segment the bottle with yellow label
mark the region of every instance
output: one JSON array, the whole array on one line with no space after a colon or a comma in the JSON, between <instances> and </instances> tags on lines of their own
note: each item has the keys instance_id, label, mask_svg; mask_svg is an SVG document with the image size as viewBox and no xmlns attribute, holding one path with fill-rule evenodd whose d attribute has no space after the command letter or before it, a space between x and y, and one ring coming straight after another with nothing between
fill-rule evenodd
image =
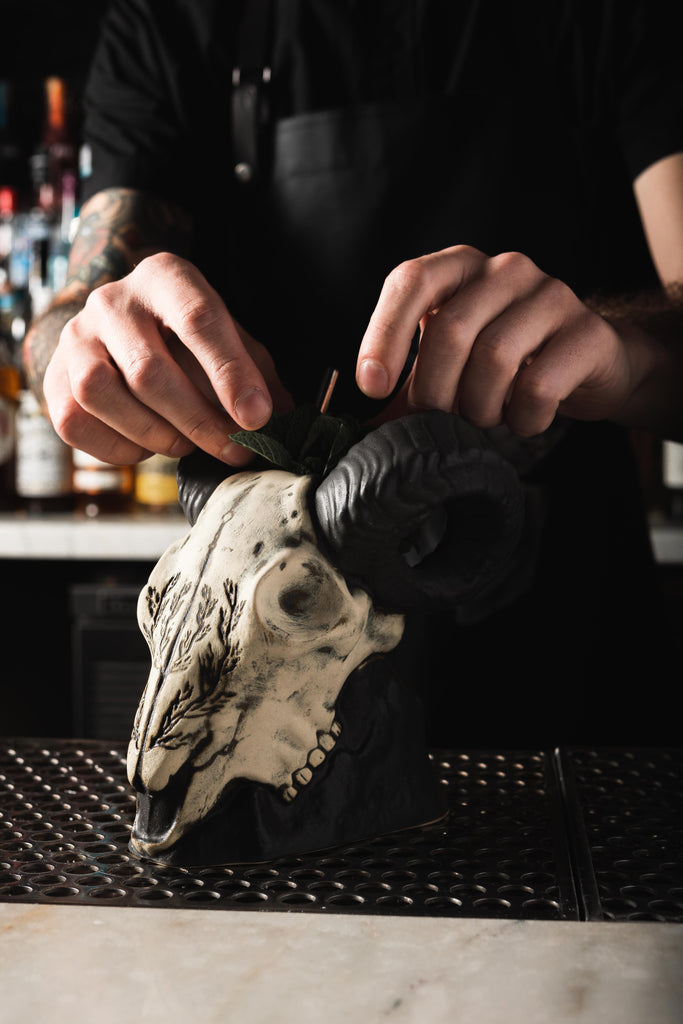
<instances>
[{"instance_id":1,"label":"bottle with yellow label","mask_svg":"<svg viewBox=\"0 0 683 1024\"><path fill-rule=\"evenodd\" d=\"M178 500L178 488L176 476L178 460L164 455L156 454L139 463L136 468L135 479L135 502L138 507L147 512L158 513L178 512L180 508Z\"/></svg>"}]
</instances>

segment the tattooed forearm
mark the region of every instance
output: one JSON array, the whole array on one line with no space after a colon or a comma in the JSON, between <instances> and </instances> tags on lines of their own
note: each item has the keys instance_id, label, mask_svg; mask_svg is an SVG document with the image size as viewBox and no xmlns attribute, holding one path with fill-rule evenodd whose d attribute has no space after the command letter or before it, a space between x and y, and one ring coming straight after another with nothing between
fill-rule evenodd
<instances>
[{"instance_id":1,"label":"tattooed forearm","mask_svg":"<svg viewBox=\"0 0 683 1024\"><path fill-rule=\"evenodd\" d=\"M29 387L43 404L42 382L49 362L57 345L62 330L68 321L82 309L85 299L85 293L82 300L73 300L56 306L43 315L33 328L23 351L25 376Z\"/></svg>"},{"instance_id":2,"label":"tattooed forearm","mask_svg":"<svg viewBox=\"0 0 683 1024\"><path fill-rule=\"evenodd\" d=\"M166 250L181 256L188 256L191 237L191 224L182 211L157 197L129 189L108 189L96 194L84 205L79 218L79 226L71 246L66 284L47 312L33 322L24 342L24 364L27 382L38 398L43 403L42 382L49 362L57 346L62 330L67 322L82 309L89 294L101 285L125 277L144 257Z\"/></svg>"},{"instance_id":3,"label":"tattooed forearm","mask_svg":"<svg viewBox=\"0 0 683 1024\"><path fill-rule=\"evenodd\" d=\"M70 251L67 286L78 283L90 291L108 281L119 279L129 272L146 256L159 251L168 251L180 255L187 255L191 236L191 226L188 219L179 209L155 196L127 189L107 189L97 194L84 206L79 219L79 226Z\"/></svg>"}]
</instances>

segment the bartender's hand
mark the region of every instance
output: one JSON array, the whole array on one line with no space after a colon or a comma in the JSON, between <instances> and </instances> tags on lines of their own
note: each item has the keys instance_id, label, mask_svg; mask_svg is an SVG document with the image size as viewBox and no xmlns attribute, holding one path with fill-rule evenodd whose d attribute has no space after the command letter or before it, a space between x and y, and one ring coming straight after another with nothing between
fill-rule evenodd
<instances>
[{"instance_id":1,"label":"bartender's hand","mask_svg":"<svg viewBox=\"0 0 683 1024\"><path fill-rule=\"evenodd\" d=\"M362 342L357 363L357 383L363 392L376 399L386 398L395 387L418 326L421 333L418 355L405 385L380 418L390 418L428 407L459 413L479 428L488 429L505 422L517 435L532 436L549 427L558 411L578 419L615 418L631 391L634 366L622 339L608 322L585 306L567 285L543 273L530 259L516 252L490 257L468 246L457 246L403 263L388 276Z\"/></svg>"},{"instance_id":2,"label":"bartender's hand","mask_svg":"<svg viewBox=\"0 0 683 1024\"><path fill-rule=\"evenodd\" d=\"M274 407L283 412L292 402L278 377L270 354L233 320L220 297L191 263L170 253L157 253L144 259L128 275L97 287L88 297L83 309L66 324L44 376L43 389L49 414L56 431L67 443L113 464L131 464L155 452L178 457L197 447L229 463L240 465L249 460L249 452L230 441L229 434L240 428L255 429L266 423Z\"/></svg>"}]
</instances>

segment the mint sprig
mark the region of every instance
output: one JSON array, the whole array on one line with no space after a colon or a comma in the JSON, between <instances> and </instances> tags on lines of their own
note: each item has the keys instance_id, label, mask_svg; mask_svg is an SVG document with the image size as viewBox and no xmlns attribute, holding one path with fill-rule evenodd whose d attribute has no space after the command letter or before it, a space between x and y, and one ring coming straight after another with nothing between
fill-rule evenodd
<instances>
[{"instance_id":1,"label":"mint sprig","mask_svg":"<svg viewBox=\"0 0 683 1024\"><path fill-rule=\"evenodd\" d=\"M238 431L230 435L232 440L255 453L261 459L270 465L298 475L311 475L321 477L327 475L349 448L366 433L366 429L352 417L337 417L322 413L312 404L304 404L285 414L274 414L264 427L255 431Z\"/></svg>"}]
</instances>

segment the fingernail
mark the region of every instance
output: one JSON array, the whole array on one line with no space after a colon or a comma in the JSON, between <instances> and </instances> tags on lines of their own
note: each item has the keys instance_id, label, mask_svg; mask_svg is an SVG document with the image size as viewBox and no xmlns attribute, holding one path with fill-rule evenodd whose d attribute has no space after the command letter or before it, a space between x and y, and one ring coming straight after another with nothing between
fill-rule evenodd
<instances>
[{"instance_id":1,"label":"fingernail","mask_svg":"<svg viewBox=\"0 0 683 1024\"><path fill-rule=\"evenodd\" d=\"M360 388L365 394L371 397L385 397L389 390L389 381L387 371L380 363L373 359L366 359L361 362L358 370L357 381Z\"/></svg>"},{"instance_id":2,"label":"fingernail","mask_svg":"<svg viewBox=\"0 0 683 1024\"><path fill-rule=\"evenodd\" d=\"M263 425L270 417L272 409L271 403L260 388L251 388L242 393L235 403L235 417L241 426L247 429L253 429Z\"/></svg>"}]
</instances>

